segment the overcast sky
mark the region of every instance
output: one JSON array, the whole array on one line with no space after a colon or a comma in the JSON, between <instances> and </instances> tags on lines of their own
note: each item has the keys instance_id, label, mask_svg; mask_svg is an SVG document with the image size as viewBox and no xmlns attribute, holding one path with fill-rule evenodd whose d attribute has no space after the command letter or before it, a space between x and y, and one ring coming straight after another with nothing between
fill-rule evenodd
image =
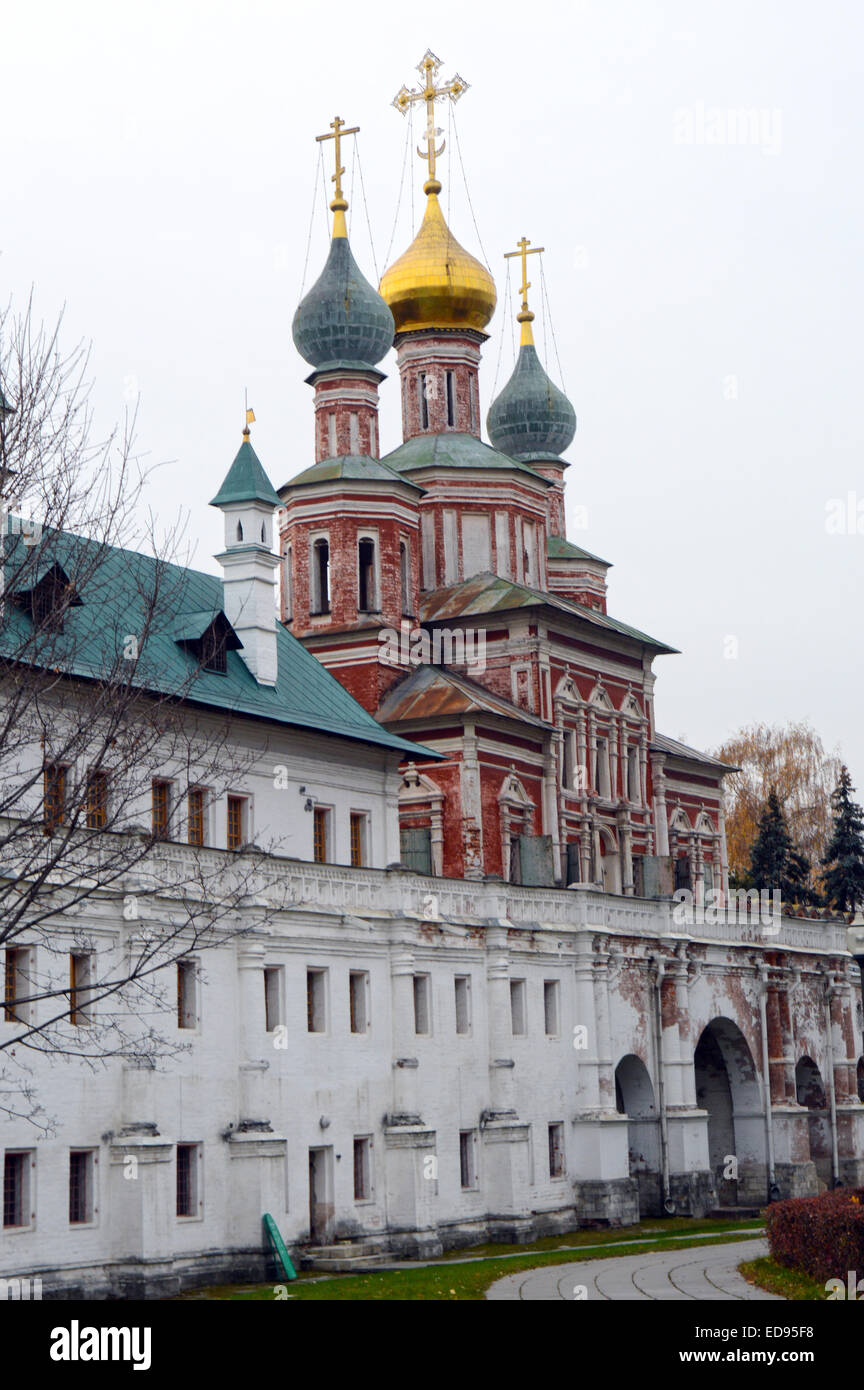
<instances>
[{"instance_id":1,"label":"overcast sky","mask_svg":"<svg viewBox=\"0 0 864 1390\"><path fill-rule=\"evenodd\" d=\"M239 445L245 387L257 415L253 443L276 486L313 461L311 392L289 334L309 248L306 289L322 267L328 243L314 137L338 114L362 130L357 142L373 241L346 141L354 253L367 275L402 251L422 210L423 165L413 154L397 220L407 124L389 103L429 46L472 86L454 110L473 211L500 294L481 377L483 412L512 369L512 324L504 319L505 253L522 234L545 247L544 270L565 387L579 416L568 478L568 512L584 507L588 524L569 537L612 561L609 611L683 651L656 661L658 727L710 749L746 722L810 719L829 747L839 747L864 792L860 578L864 561L864 488L861 371L862 298L861 59L864 35L861 4L794 0L591 0L370 5L156 0L144 4L31 1L4 8L0 76L4 117L0 292L20 302L34 285L38 312L50 321L66 305L65 340L92 339L97 415L106 426L140 393L139 448L162 467L149 487L148 503L166 521L185 508L197 566L213 570L222 518L208 506ZM439 168L454 235L480 254L452 133ZM382 452L400 443L394 354L383 364ZM539 347L545 331L535 290Z\"/></svg>"}]
</instances>

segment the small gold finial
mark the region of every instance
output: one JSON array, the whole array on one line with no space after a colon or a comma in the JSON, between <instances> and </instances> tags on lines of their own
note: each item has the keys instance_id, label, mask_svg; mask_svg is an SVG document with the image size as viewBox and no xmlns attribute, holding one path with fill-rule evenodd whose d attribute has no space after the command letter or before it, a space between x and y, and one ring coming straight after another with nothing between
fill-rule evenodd
<instances>
[{"instance_id":1,"label":"small gold finial","mask_svg":"<svg viewBox=\"0 0 864 1390\"><path fill-rule=\"evenodd\" d=\"M533 331L530 326L534 319L534 313L528 308L527 291L532 286L527 277L527 256L531 254L538 254L544 251L544 247L532 247L530 242L524 235L517 243L518 250L505 253L505 259L520 256L522 263L522 283L520 289L522 300L521 309L516 317L521 326L520 346L528 346L533 345Z\"/></svg>"},{"instance_id":2,"label":"small gold finial","mask_svg":"<svg viewBox=\"0 0 864 1390\"><path fill-rule=\"evenodd\" d=\"M334 214L333 237L347 237L347 228L344 215L348 205L343 193L341 179L346 170L341 164L341 139L345 136L359 133L359 127L345 128L345 122L337 115L332 123L330 132L315 137L318 143L328 140L334 140L335 171L330 180L335 183L335 195L330 204L330 209Z\"/></svg>"},{"instance_id":3,"label":"small gold finial","mask_svg":"<svg viewBox=\"0 0 864 1390\"><path fill-rule=\"evenodd\" d=\"M441 185L436 176L435 159L443 153L447 141L442 139L440 147L436 148L436 138L443 133L435 127L434 116L435 101L447 96L455 103L468 89L469 84L457 74L450 82L436 87L435 80L442 62L428 49L416 70L424 80L421 88L407 88L404 84L391 104L404 116L415 102L426 102L426 131L424 137L426 149L417 148L418 157L427 161L428 177L423 190L428 194L441 192Z\"/></svg>"}]
</instances>

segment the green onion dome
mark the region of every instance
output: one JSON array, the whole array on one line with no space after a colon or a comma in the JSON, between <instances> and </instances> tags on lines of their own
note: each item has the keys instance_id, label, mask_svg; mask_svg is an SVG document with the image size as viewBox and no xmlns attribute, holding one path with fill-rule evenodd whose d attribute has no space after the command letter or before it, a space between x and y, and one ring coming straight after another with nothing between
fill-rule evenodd
<instances>
[{"instance_id":1,"label":"green onion dome","mask_svg":"<svg viewBox=\"0 0 864 1390\"><path fill-rule=\"evenodd\" d=\"M487 419L487 430L490 441L495 449L523 462L557 457L573 440L576 429L576 416L573 407L563 392L554 385L543 368L533 343L522 343L512 376L489 408Z\"/></svg>"},{"instance_id":2,"label":"green onion dome","mask_svg":"<svg viewBox=\"0 0 864 1390\"><path fill-rule=\"evenodd\" d=\"M373 367L383 358L392 344L395 331L393 317L386 303L362 275L352 255L347 236L336 233L333 237L327 261L321 275L295 312L292 328L294 342L300 355L317 370L332 364Z\"/></svg>"}]
</instances>

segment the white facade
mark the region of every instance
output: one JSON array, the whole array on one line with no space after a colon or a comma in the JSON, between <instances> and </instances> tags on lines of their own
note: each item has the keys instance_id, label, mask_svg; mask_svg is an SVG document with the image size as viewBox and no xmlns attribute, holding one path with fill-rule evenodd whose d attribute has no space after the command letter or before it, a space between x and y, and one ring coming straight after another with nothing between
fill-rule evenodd
<instances>
[{"instance_id":1,"label":"white facade","mask_svg":"<svg viewBox=\"0 0 864 1390\"><path fill-rule=\"evenodd\" d=\"M859 982L841 927L786 919L769 936L761 925L674 921L671 904L584 892L429 879L398 871L360 870L273 858L260 861L255 886L233 925L249 933L189 957L196 978L192 1016L161 1018L182 1051L153 1070L119 1059L98 1066L37 1058L35 1080L53 1132L43 1138L24 1120L4 1125L4 1152L26 1155L29 1217L0 1234L0 1277L41 1276L44 1292L143 1295L222 1278L273 1277L263 1249L262 1215L270 1212L290 1247L365 1237L384 1250L423 1254L489 1237L516 1240L593 1221L628 1223L668 1202L697 1216L722 1201L731 1156L738 1172L732 1205L763 1204L772 1180L783 1194L816 1190L819 1180L860 1181L864 1113L853 1080L862 1048ZM57 969L62 972L63 934L87 932L97 951L121 956L173 914L172 881L183 881L191 852L180 844L156 849L148 867L165 889L144 902L139 921L125 921L119 894L98 893L74 921L58 922ZM70 1221L70 1150L92 1152L91 1219ZM788 1094L789 1073L809 1057L823 1080L827 1104L817 1113ZM191 1215L178 1215L178 1144L191 1151ZM212 851L204 856L229 876L245 857ZM173 1009L176 965L164 971L166 1008ZM774 1105L765 1114L765 1047Z\"/></svg>"}]
</instances>

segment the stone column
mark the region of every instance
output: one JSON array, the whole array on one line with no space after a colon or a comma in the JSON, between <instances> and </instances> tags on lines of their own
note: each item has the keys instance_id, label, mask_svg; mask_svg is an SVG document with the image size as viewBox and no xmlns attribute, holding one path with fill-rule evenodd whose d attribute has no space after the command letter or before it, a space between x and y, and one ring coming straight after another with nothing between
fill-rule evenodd
<instances>
[{"instance_id":1,"label":"stone column","mask_svg":"<svg viewBox=\"0 0 864 1390\"><path fill-rule=\"evenodd\" d=\"M666 798L666 789L664 768L665 760L664 756L652 757L652 766L654 798L655 832L655 851L658 856L668 856L670 852L669 844L668 817Z\"/></svg>"},{"instance_id":2,"label":"stone column","mask_svg":"<svg viewBox=\"0 0 864 1390\"><path fill-rule=\"evenodd\" d=\"M265 1028L264 945L244 940L238 946L238 1017L240 1032L239 1094L239 1119L241 1127L269 1128L269 1102L267 1076L271 1060L265 1055L269 1045Z\"/></svg>"},{"instance_id":3,"label":"stone column","mask_svg":"<svg viewBox=\"0 0 864 1390\"><path fill-rule=\"evenodd\" d=\"M390 1122L396 1124L420 1124L418 1101L418 1066L414 1011L414 987L415 959L413 951L404 947L395 950L391 958L392 1036L393 1058L393 1107Z\"/></svg>"}]
</instances>

